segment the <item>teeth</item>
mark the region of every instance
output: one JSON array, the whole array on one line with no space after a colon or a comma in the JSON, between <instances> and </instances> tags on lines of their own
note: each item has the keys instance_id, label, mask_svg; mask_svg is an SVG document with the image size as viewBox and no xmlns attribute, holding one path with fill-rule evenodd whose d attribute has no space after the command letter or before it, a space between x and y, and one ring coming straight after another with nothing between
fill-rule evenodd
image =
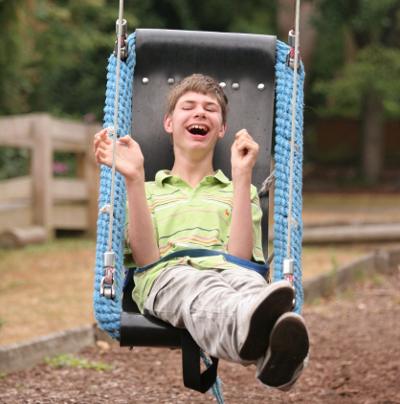
<instances>
[{"instance_id":1,"label":"teeth","mask_svg":"<svg viewBox=\"0 0 400 404\"><path fill-rule=\"evenodd\" d=\"M196 129L207 131L209 129L206 126L202 125L193 125L189 126L188 130L189 128L189 130Z\"/></svg>"}]
</instances>

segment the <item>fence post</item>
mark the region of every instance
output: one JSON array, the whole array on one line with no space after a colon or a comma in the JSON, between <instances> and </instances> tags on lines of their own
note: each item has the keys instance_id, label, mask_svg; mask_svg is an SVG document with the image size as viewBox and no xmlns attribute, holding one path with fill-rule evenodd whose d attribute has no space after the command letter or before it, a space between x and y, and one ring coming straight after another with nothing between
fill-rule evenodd
<instances>
[{"instance_id":1,"label":"fence post","mask_svg":"<svg viewBox=\"0 0 400 404\"><path fill-rule=\"evenodd\" d=\"M33 223L37 225L41 226L45 229L48 239L54 237L52 222L52 159L51 118L48 114L39 114L32 117L32 132L33 144L31 162L32 187L33 215Z\"/></svg>"},{"instance_id":2,"label":"fence post","mask_svg":"<svg viewBox=\"0 0 400 404\"><path fill-rule=\"evenodd\" d=\"M86 181L88 193L87 215L88 221L88 234L93 237L95 237L97 229L98 205L99 176L99 169L95 161L93 150L93 135L100 130L101 126L97 124L87 124L87 142L86 155L84 161L84 176Z\"/></svg>"}]
</instances>

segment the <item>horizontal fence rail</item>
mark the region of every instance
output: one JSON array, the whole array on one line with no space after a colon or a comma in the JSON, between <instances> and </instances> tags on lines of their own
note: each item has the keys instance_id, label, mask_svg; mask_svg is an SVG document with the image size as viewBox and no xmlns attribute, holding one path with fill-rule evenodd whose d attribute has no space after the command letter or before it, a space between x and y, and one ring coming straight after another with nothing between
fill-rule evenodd
<instances>
[{"instance_id":1,"label":"horizontal fence rail","mask_svg":"<svg viewBox=\"0 0 400 404\"><path fill-rule=\"evenodd\" d=\"M30 170L29 175L0 181L0 234L4 232L16 234L29 234L29 232L21 232L14 229L40 227L44 229L45 238L51 238L56 230L60 229L73 230L82 230L92 235L96 233L98 178L98 170L92 154L92 141L94 133L101 129L101 125L96 123L90 124L55 118L47 114L37 113L16 116L0 117L0 147L8 147L29 149L30 157ZM76 160L76 178L53 177L54 152L74 153Z\"/></svg>"}]
</instances>

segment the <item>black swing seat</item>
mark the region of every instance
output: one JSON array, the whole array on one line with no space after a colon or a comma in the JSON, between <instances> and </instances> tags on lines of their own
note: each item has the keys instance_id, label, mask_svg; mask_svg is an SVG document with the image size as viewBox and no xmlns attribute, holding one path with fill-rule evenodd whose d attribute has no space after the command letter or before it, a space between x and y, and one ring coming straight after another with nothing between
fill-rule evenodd
<instances>
[{"instance_id":1,"label":"black swing seat","mask_svg":"<svg viewBox=\"0 0 400 404\"><path fill-rule=\"evenodd\" d=\"M181 333L182 331L150 315L142 315L136 305L132 298L132 293L134 285L131 276L125 287L123 297L121 317L120 342L120 346L140 346L163 347L168 347L172 348L181 346Z\"/></svg>"},{"instance_id":2,"label":"black swing seat","mask_svg":"<svg viewBox=\"0 0 400 404\"><path fill-rule=\"evenodd\" d=\"M246 128L260 146L260 154L253 172L252 183L259 188L270 172L271 146L274 108L276 37L263 35L150 29L137 29L136 34L136 63L133 86L133 111L132 134L141 147L145 160L146 180L153 180L157 170L172 167L173 155L170 140L163 130L163 118L166 102L166 96L172 85L188 75L198 73L210 75L220 82L229 100L228 110L227 133L216 146L214 161L214 168L221 169L226 175L230 176L230 150L234 134L242 128ZM141 315L132 299L133 279L124 291L121 321L120 346L131 346L181 347L183 342L191 339L189 334L152 317ZM268 232L268 194L262 194L261 203L263 211L263 245L265 256L267 256ZM212 384L216 377L216 373L211 375L208 384ZM201 391L198 387L188 386L185 380L185 386ZM193 346L188 351L197 351Z\"/></svg>"}]
</instances>

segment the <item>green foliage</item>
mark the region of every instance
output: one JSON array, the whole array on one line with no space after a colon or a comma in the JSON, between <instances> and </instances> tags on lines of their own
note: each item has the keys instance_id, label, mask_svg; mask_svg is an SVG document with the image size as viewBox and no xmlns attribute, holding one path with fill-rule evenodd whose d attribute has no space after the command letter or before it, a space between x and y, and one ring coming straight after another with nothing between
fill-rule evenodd
<instances>
[{"instance_id":1,"label":"green foliage","mask_svg":"<svg viewBox=\"0 0 400 404\"><path fill-rule=\"evenodd\" d=\"M134 3L126 4L126 7L131 9L137 16L140 26L144 27L197 30L214 31L237 32L271 33L276 32L275 17L276 6L275 2L266 2L263 0L248 0L244 2L240 0L204 0L200 2L196 2L191 0L143 0Z\"/></svg>"},{"instance_id":2,"label":"green foliage","mask_svg":"<svg viewBox=\"0 0 400 404\"><path fill-rule=\"evenodd\" d=\"M378 2L373 0L363 0L353 1L341 0L334 2L327 0L320 0L318 4L319 10L319 17L316 22L320 35L320 42L316 57L315 80L313 84L314 95L321 100L326 99L327 103L321 102L318 111L320 115L355 117L360 116L365 98L372 93L380 97L383 101L385 112L387 116L396 118L400 117L400 48L400 0L383 0Z\"/></svg>"},{"instance_id":3,"label":"green foliage","mask_svg":"<svg viewBox=\"0 0 400 404\"><path fill-rule=\"evenodd\" d=\"M72 355L67 354L63 354L50 358L46 358L45 362L50 366L56 368L72 368L87 369L91 369L97 371L108 371L112 370L112 366L101 362L91 362L86 359L76 357Z\"/></svg>"},{"instance_id":4,"label":"green foliage","mask_svg":"<svg viewBox=\"0 0 400 404\"><path fill-rule=\"evenodd\" d=\"M30 84L29 60L31 55L30 48L31 43L25 25L26 17L24 0L16 0L14 1L0 1L0 86L1 90L0 95L0 113L9 114L28 111L29 107L26 99L26 95L30 90L31 82Z\"/></svg>"},{"instance_id":5,"label":"green foliage","mask_svg":"<svg viewBox=\"0 0 400 404\"><path fill-rule=\"evenodd\" d=\"M352 117L360 115L363 101L367 93L372 92L377 93L382 99L387 116L395 118L400 116L400 51L393 48L388 48L371 45L359 51L353 63L344 65L339 74L334 80L326 81L318 80L315 85L315 90L327 96L328 102L328 108L320 108L321 115L326 116L338 116Z\"/></svg>"},{"instance_id":6,"label":"green foliage","mask_svg":"<svg viewBox=\"0 0 400 404\"><path fill-rule=\"evenodd\" d=\"M114 46L115 36L115 21L118 15L118 3L114 0L32 0L28 2L18 1L0 1L0 32L2 39L0 43L0 85L2 89L0 96L0 114L12 114L36 111L45 111L58 115L66 115L80 118L87 114L93 114L101 121L104 98L106 61ZM276 32L275 21L275 3L261 0L249 0L245 2L237 0L205 0L201 2L194 2L190 0L143 0L125 3L124 17L128 20L129 31L133 31L135 27L144 27L254 32Z\"/></svg>"},{"instance_id":7,"label":"green foliage","mask_svg":"<svg viewBox=\"0 0 400 404\"><path fill-rule=\"evenodd\" d=\"M0 180L3 180L9 178L26 175L29 175L29 166L30 162L28 149L15 148L5 147L0 147Z\"/></svg>"},{"instance_id":8,"label":"green foliage","mask_svg":"<svg viewBox=\"0 0 400 404\"><path fill-rule=\"evenodd\" d=\"M42 0L36 10L36 21L41 22L41 28L36 35L36 42L40 47L40 53L35 68L38 73L36 90L31 94L30 103L36 110L45 110L60 115L71 115L81 117L86 114L93 113L101 120L105 85L105 71L106 59L112 50L115 38L115 22L117 13L114 5L103 0L66 0L51 2ZM131 21L135 20L131 14L127 13L126 18Z\"/></svg>"}]
</instances>

